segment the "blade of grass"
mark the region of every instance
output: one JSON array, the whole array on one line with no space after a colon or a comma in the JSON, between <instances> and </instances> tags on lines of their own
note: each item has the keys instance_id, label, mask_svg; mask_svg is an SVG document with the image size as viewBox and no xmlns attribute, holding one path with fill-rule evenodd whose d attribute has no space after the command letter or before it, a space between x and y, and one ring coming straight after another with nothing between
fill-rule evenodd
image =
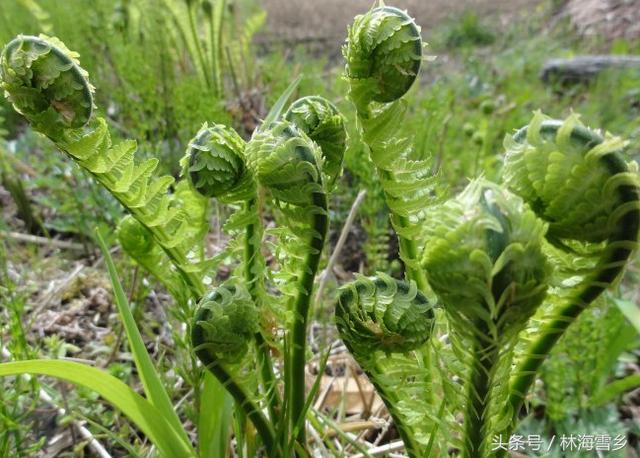
<instances>
[{"instance_id":1,"label":"blade of grass","mask_svg":"<svg viewBox=\"0 0 640 458\"><path fill-rule=\"evenodd\" d=\"M636 388L640 386L640 375L634 374L613 382L607 385L594 395L590 402L591 406L601 406L613 400L625 392Z\"/></svg>"},{"instance_id":2,"label":"blade of grass","mask_svg":"<svg viewBox=\"0 0 640 458\"><path fill-rule=\"evenodd\" d=\"M321 380L325 370L331 348L329 348L322 357L318 370L318 374L310 391L307 396L300 418L297 419L293 429L290 447L291 448L295 446L294 440L298 436L298 432L300 428L304 427L304 421L311 405L319 389Z\"/></svg>"},{"instance_id":3,"label":"blade of grass","mask_svg":"<svg viewBox=\"0 0 640 458\"><path fill-rule=\"evenodd\" d=\"M123 324L129 345L133 355L134 362L140 377L146 395L149 400L167 420L179 436L182 442L190 447L190 442L186 433L156 370L138 329L133 316L126 296L118 277L116 269L108 249L100 232L96 229L96 236L105 260L112 285L116 305Z\"/></svg>"},{"instance_id":4,"label":"blade of grass","mask_svg":"<svg viewBox=\"0 0 640 458\"><path fill-rule=\"evenodd\" d=\"M26 360L0 364L0 376L7 376L29 374L51 376L87 388L96 392L126 416L142 431L164 456L180 458L194 457L195 453L189 444L184 442L178 433L158 409L128 386L118 379L99 369L74 362L57 360Z\"/></svg>"},{"instance_id":5,"label":"blade of grass","mask_svg":"<svg viewBox=\"0 0 640 458\"><path fill-rule=\"evenodd\" d=\"M215 458L227 456L227 446L229 435L232 415L233 401L231 397L217 379L207 371L204 376L204 383L199 411L198 438L199 438L200 458Z\"/></svg>"},{"instance_id":6,"label":"blade of grass","mask_svg":"<svg viewBox=\"0 0 640 458\"><path fill-rule=\"evenodd\" d=\"M293 80L278 99L271 109L258 129L259 132L266 128L276 120L280 115L286 103L293 93L297 87L301 80L303 75L299 75L294 81Z\"/></svg>"},{"instance_id":7,"label":"blade of grass","mask_svg":"<svg viewBox=\"0 0 640 458\"><path fill-rule=\"evenodd\" d=\"M616 298L612 298L614 302L619 309L631 324L634 326L638 333L640 333L640 311L637 306L637 305L630 301Z\"/></svg>"}]
</instances>

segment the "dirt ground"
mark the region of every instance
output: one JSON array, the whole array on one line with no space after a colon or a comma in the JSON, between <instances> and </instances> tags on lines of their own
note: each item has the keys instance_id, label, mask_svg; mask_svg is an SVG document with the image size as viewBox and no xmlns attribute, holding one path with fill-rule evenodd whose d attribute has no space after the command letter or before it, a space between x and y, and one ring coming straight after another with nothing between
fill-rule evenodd
<instances>
[{"instance_id":1,"label":"dirt ground","mask_svg":"<svg viewBox=\"0 0 640 458\"><path fill-rule=\"evenodd\" d=\"M346 34L347 26L355 15L366 11L374 4L374 0L261 0L261 3L268 12L268 31L262 38L267 41L306 42L336 42L341 43ZM385 3L407 10L416 18L416 22L423 27L423 35L428 38L428 29L449 18L458 16L467 10L475 11L479 16L501 20L506 20L515 13L523 13L536 10L540 4L540 0L389 0Z\"/></svg>"}]
</instances>

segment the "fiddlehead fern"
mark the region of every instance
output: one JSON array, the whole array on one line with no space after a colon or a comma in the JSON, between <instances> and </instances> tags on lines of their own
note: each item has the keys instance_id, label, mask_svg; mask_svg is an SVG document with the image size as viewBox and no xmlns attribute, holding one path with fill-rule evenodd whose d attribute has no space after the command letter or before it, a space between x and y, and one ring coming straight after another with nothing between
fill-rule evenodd
<instances>
[{"instance_id":1,"label":"fiddlehead fern","mask_svg":"<svg viewBox=\"0 0 640 458\"><path fill-rule=\"evenodd\" d=\"M93 88L88 80L88 74L80 65L78 59L79 55L71 51L58 39L42 35L38 37L20 35L7 44L0 59L0 77L5 94L16 110L24 116L39 132L55 134L66 128L80 128L90 121L93 111Z\"/></svg>"},{"instance_id":2,"label":"fiddlehead fern","mask_svg":"<svg viewBox=\"0 0 640 458\"><path fill-rule=\"evenodd\" d=\"M426 291L428 286L419 265L417 243L425 208L437 195L429 161L417 161L412 158L413 140L401 132L407 104L401 99L417 78L422 60L422 43L419 26L405 12L391 7L378 7L361 16L357 16L350 28L343 52L346 61L345 76L349 84L349 97L356 108L363 139L368 146L371 159L377 169L391 214L391 221L399 237L401 257L407 268L407 278L415 280L420 290Z\"/></svg>"},{"instance_id":3,"label":"fiddlehead fern","mask_svg":"<svg viewBox=\"0 0 640 458\"><path fill-rule=\"evenodd\" d=\"M246 287L257 308L262 311L264 292L264 259L260 251L262 239L262 231L256 206L256 185L252 175L246 167L244 152L246 144L232 128L216 124L209 126L205 124L191 141L182 162L185 173L196 191L206 197L214 197L225 203L244 203L244 208L233 215L234 220L224 225L228 229L240 228L244 230L243 261L243 275ZM261 373L267 392L272 417L275 417L278 401L269 347L260 329L255 334L260 360Z\"/></svg>"},{"instance_id":4,"label":"fiddlehead fern","mask_svg":"<svg viewBox=\"0 0 640 458\"><path fill-rule=\"evenodd\" d=\"M332 186L342 170L342 165L346 148L347 136L343 117L334 105L323 97L317 96L308 96L297 100L291 105L283 117L297 126L319 145L324 160L323 171L328 178L327 185Z\"/></svg>"},{"instance_id":5,"label":"fiddlehead fern","mask_svg":"<svg viewBox=\"0 0 640 458\"><path fill-rule=\"evenodd\" d=\"M416 80L422 61L422 41L419 28L408 14L394 7L376 7L364 15L357 16L349 30L348 43L344 51L346 62L346 76L350 83L351 97L357 107L365 109L370 102L389 103L398 100L406 93Z\"/></svg>"},{"instance_id":6,"label":"fiddlehead fern","mask_svg":"<svg viewBox=\"0 0 640 458\"><path fill-rule=\"evenodd\" d=\"M288 404L292 430L304 416L305 393L304 373L306 352L306 332L315 276L317 272L328 229L328 219L327 196L322 175L322 161L320 149L308 136L294 125L286 121L277 121L263 131L258 132L249 143L246 150L247 164L261 186L268 189L287 219L289 233L283 234L286 253L283 269L286 277L281 289L289 298L289 310L293 316L289 334L291 355L285 362L291 379L287 381L290 385ZM301 427L298 432L292 431L297 437L300 444L304 444L305 428Z\"/></svg>"},{"instance_id":7,"label":"fiddlehead fern","mask_svg":"<svg viewBox=\"0 0 640 458\"><path fill-rule=\"evenodd\" d=\"M191 331L191 338L195 353L207 369L222 383L255 426L270 456L276 456L274 431L259 407L242 385L236 382L235 366L240 363L249 350L253 337L258 330L258 315L255 305L247 291L239 285L225 284L205 295L198 305Z\"/></svg>"},{"instance_id":8,"label":"fiddlehead fern","mask_svg":"<svg viewBox=\"0 0 640 458\"><path fill-rule=\"evenodd\" d=\"M496 185L482 180L473 182L458 196L433 210L427 230L429 237L424 251L423 262L431 286L442 302L454 332L455 345L462 349L472 345L473 351L469 356L471 369L466 381L464 456L480 458L488 454L486 440L496 428L491 413L492 403L502 401L494 399L493 392L498 390L505 392L503 387L496 388L496 372L500 370L499 361L511 353L516 336L536 310L545 297L549 270L542 248L546 225L517 197Z\"/></svg>"},{"instance_id":9,"label":"fiddlehead fern","mask_svg":"<svg viewBox=\"0 0 640 458\"><path fill-rule=\"evenodd\" d=\"M151 179L159 160L149 159L140 163L135 162L136 143L129 139L113 146L107 124L103 118L92 116L93 101L92 90L85 71L79 66L76 54L69 51L59 40L41 35L37 37L19 36L4 49L0 58L0 72L1 86L17 111L23 113L36 130L44 134L81 167L94 176L142 224L152 233L156 241L172 261L195 297L199 297L204 291L201 280L202 273L191 254L198 237L202 234L198 214L203 213L205 205L195 193L188 197L191 208L188 213L184 209L185 192L180 198L167 193L174 180L169 176Z\"/></svg>"},{"instance_id":10,"label":"fiddlehead fern","mask_svg":"<svg viewBox=\"0 0 640 458\"><path fill-rule=\"evenodd\" d=\"M581 124L575 114L564 121L552 120L537 112L530 124L505 140L506 154L504 176L507 184L527 201L538 215L549 223L548 239L565 256L588 261L589 270L568 273L575 280L576 273L582 281L562 298L563 305L553 309L543 319L543 325L536 334L536 338L525 347L510 387L509 405L514 423L517 419L520 408L540 366L555 344L578 315L608 287L618 279L637 244L640 221L640 189L637 176L637 165L625 163L621 152L627 143L609 134L603 136Z\"/></svg>"},{"instance_id":11,"label":"fiddlehead fern","mask_svg":"<svg viewBox=\"0 0 640 458\"><path fill-rule=\"evenodd\" d=\"M396 280L384 274L371 278L362 277L342 287L336 306L336 323L343 341L376 388L392 416L410 456L419 457L428 444L430 428L426 418L431 415L424 401L424 390L429 388L429 380L424 377L422 349L430 338L434 327L435 316L432 306L424 295L417 288L414 282L408 283Z\"/></svg>"},{"instance_id":12,"label":"fiddlehead fern","mask_svg":"<svg viewBox=\"0 0 640 458\"><path fill-rule=\"evenodd\" d=\"M223 202L240 202L250 198L255 198L255 185L251 176L245 169L244 153L245 143L239 135L231 128L217 124L210 126L205 124L190 142L183 164L195 189L204 196L217 198Z\"/></svg>"}]
</instances>

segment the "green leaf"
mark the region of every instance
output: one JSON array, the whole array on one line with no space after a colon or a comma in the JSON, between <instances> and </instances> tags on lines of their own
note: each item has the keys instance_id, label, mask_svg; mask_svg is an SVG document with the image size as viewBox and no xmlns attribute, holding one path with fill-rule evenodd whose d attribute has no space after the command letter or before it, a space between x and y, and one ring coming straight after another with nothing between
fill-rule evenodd
<instances>
[{"instance_id":1,"label":"green leaf","mask_svg":"<svg viewBox=\"0 0 640 458\"><path fill-rule=\"evenodd\" d=\"M199 410L198 434L200 451L199 458L214 458L227 456L227 445L229 437L233 405L233 400L224 387L209 371L205 371L204 382Z\"/></svg>"},{"instance_id":2,"label":"green leaf","mask_svg":"<svg viewBox=\"0 0 640 458\"><path fill-rule=\"evenodd\" d=\"M146 395L149 400L160 412L163 417L169 422L184 445L190 447L190 442L177 414L147 351L133 316L126 296L117 275L116 269L107 247L99 231L96 230L97 239L104 257L111 281L116 303L141 381Z\"/></svg>"},{"instance_id":3,"label":"green leaf","mask_svg":"<svg viewBox=\"0 0 640 458\"><path fill-rule=\"evenodd\" d=\"M607 385L593 396L591 403L592 406L600 406L606 404L625 392L640 386L640 375L634 374L613 382Z\"/></svg>"},{"instance_id":4,"label":"green leaf","mask_svg":"<svg viewBox=\"0 0 640 458\"><path fill-rule=\"evenodd\" d=\"M258 127L258 132L262 131L269 126L280 117L280 115L286 103L291 96L294 91L297 87L301 80L303 75L299 75L294 81L292 81L279 98L269 112L259 128Z\"/></svg>"},{"instance_id":5,"label":"green leaf","mask_svg":"<svg viewBox=\"0 0 640 458\"><path fill-rule=\"evenodd\" d=\"M640 333L640 309L633 303L629 301L617 298L613 298L614 302L630 323L634 326L638 333Z\"/></svg>"},{"instance_id":6,"label":"green leaf","mask_svg":"<svg viewBox=\"0 0 640 458\"><path fill-rule=\"evenodd\" d=\"M192 457L196 455L191 447L183 441L180 434L175 430L164 415L148 401L118 379L99 369L71 361L49 360L26 360L0 364L0 376L31 374L50 376L87 388L96 392L131 420L149 439L156 446L163 456L170 457Z\"/></svg>"}]
</instances>

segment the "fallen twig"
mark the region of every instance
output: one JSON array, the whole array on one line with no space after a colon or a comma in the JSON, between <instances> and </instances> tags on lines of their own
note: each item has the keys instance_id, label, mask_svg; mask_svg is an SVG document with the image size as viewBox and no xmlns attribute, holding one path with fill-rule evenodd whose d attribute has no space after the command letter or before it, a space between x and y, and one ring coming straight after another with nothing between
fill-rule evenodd
<instances>
[{"instance_id":1,"label":"fallen twig","mask_svg":"<svg viewBox=\"0 0 640 458\"><path fill-rule=\"evenodd\" d=\"M29 234L25 234L16 232L0 231L0 238L5 238L30 243L65 249L76 250L80 250L84 251L85 247L79 243L64 241L37 236Z\"/></svg>"},{"instance_id":2,"label":"fallen twig","mask_svg":"<svg viewBox=\"0 0 640 458\"><path fill-rule=\"evenodd\" d=\"M315 303L318 304L321 298L330 274L346 241L350 230L355 218L358 207L360 206L366 195L367 190L361 190L354 201L351 208L333 252L328 262L326 267L320 275L320 281L315 298Z\"/></svg>"},{"instance_id":3,"label":"fallen twig","mask_svg":"<svg viewBox=\"0 0 640 458\"><path fill-rule=\"evenodd\" d=\"M405 446L402 441L396 441L391 443L376 447L371 448L367 451L369 455L374 456L380 456L391 452L403 450ZM351 458L365 458L365 455L361 454L356 454Z\"/></svg>"}]
</instances>

